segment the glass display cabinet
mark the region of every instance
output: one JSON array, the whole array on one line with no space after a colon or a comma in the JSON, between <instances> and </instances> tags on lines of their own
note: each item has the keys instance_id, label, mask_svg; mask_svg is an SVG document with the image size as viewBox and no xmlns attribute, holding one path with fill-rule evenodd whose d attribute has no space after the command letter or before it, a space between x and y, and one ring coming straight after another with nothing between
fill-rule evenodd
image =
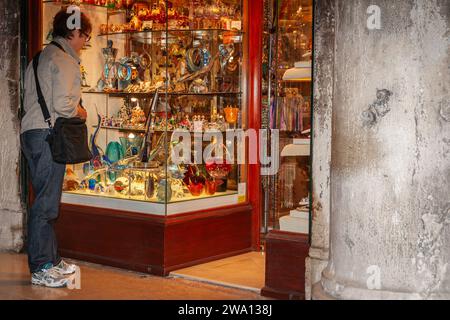
<instances>
[{"instance_id":1,"label":"glass display cabinet","mask_svg":"<svg viewBox=\"0 0 450 320\"><path fill-rule=\"evenodd\" d=\"M263 178L263 189L267 191L262 196L263 204L261 231L263 235L266 252L265 286L262 290L263 295L284 299L305 299L305 260L308 256L311 225L310 196L310 186L311 114L312 42L313 0L264 0L264 35L263 40L262 127L279 130L279 146L280 166L277 174Z\"/></svg>"},{"instance_id":2,"label":"glass display cabinet","mask_svg":"<svg viewBox=\"0 0 450 320\"><path fill-rule=\"evenodd\" d=\"M264 38L263 79L262 85L263 97L263 126L279 131L280 168L277 175L267 177L263 182L267 191L264 195L264 205L262 232L265 234L271 230L280 230L305 234L309 233L309 222L310 212L309 208L310 152L311 104L312 89L311 85L312 69L311 65L312 45L312 0L302 0L288 1L275 0L266 2L266 33Z\"/></svg>"},{"instance_id":3,"label":"glass display cabinet","mask_svg":"<svg viewBox=\"0 0 450 320\"><path fill-rule=\"evenodd\" d=\"M249 201L248 166L230 161L238 157L237 139L227 140L226 135L231 129L248 129L248 103L247 84L249 80L243 73L248 64L248 48L246 41L248 1L232 0L161 0L141 1L119 0L79 0L75 1L40 1L39 8L42 18L38 21L43 47L51 41L51 27L53 16L64 6L76 4L92 21L92 38L83 50L81 55L82 99L88 114L87 122L93 159L85 163L67 166L63 187L61 215L57 225L62 253L68 256L165 275L171 270L203 260L250 250L255 241L252 237L252 207Z\"/></svg>"}]
</instances>

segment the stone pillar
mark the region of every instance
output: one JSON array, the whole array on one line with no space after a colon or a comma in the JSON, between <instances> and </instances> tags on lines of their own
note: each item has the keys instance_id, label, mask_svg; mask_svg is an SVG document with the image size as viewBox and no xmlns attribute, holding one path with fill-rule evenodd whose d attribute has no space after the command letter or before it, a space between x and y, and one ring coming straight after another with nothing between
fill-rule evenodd
<instances>
[{"instance_id":1,"label":"stone pillar","mask_svg":"<svg viewBox=\"0 0 450 320\"><path fill-rule=\"evenodd\" d=\"M20 148L19 137L20 123L18 119L18 113L20 102L19 90L20 56L19 51L20 27L20 1L0 1L0 11L1 15L0 24L0 70L2 78L0 82L0 126L1 130L0 151L0 250L12 250L19 251L23 244L23 212L20 199L19 180L19 170Z\"/></svg>"},{"instance_id":2,"label":"stone pillar","mask_svg":"<svg viewBox=\"0 0 450 320\"><path fill-rule=\"evenodd\" d=\"M305 291L307 300L311 299L311 291L312 285L320 280L322 271L328 263L329 247L330 191L331 132L334 65L335 7L335 0L320 0L315 2L314 15L314 94L313 108L312 165L312 222L311 245L309 252L309 256L306 260Z\"/></svg>"},{"instance_id":3,"label":"stone pillar","mask_svg":"<svg viewBox=\"0 0 450 320\"><path fill-rule=\"evenodd\" d=\"M450 98L448 85L450 81L449 39L450 3L446 0L419 0L401 1L379 0L336 0L335 67L332 126L330 246L330 259L320 282L313 290L313 298L364 299L450 299ZM368 26L376 27L377 6L380 10L381 28L370 30Z\"/></svg>"}]
</instances>

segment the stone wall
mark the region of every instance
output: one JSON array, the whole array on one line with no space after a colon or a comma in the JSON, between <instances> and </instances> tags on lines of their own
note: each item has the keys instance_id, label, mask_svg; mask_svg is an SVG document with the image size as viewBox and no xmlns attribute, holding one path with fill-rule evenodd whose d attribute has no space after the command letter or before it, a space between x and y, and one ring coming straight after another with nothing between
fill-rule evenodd
<instances>
[{"instance_id":1,"label":"stone wall","mask_svg":"<svg viewBox=\"0 0 450 320\"><path fill-rule=\"evenodd\" d=\"M450 298L450 163L450 98L448 85L450 81L449 38L450 4L449 0L414 0L402 1L380 0L336 0L336 21L334 53L334 82L332 112L330 244L329 264L322 274L320 285L314 288L313 298L331 297L345 299L389 299ZM367 11L372 4L378 6L381 20L380 29L369 29L367 23L370 16Z\"/></svg>"},{"instance_id":2,"label":"stone wall","mask_svg":"<svg viewBox=\"0 0 450 320\"><path fill-rule=\"evenodd\" d=\"M0 73L3 79L0 83L0 126L1 130L0 151L0 250L10 250L19 251L23 245L23 212L20 199L19 166L20 152L18 111L20 104L20 91L19 87L20 69L20 1L12 0L0 1L0 49Z\"/></svg>"},{"instance_id":3,"label":"stone wall","mask_svg":"<svg viewBox=\"0 0 450 320\"><path fill-rule=\"evenodd\" d=\"M327 266L329 251L330 196L330 178L332 114L332 106L334 79L334 54L335 32L335 0L320 0L315 2L314 15L314 91L313 112L312 161L312 232L309 256L306 261L306 299L310 299L312 285L320 280L322 270Z\"/></svg>"}]
</instances>

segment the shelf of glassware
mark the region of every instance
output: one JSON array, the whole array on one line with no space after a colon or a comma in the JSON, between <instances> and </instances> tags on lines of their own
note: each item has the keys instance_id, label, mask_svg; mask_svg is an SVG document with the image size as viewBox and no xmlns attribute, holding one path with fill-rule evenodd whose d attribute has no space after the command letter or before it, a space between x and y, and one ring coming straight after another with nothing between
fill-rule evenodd
<instances>
[{"instance_id":1,"label":"shelf of glassware","mask_svg":"<svg viewBox=\"0 0 450 320\"><path fill-rule=\"evenodd\" d=\"M100 126L100 129L113 130L115 130L123 132L130 132L145 133L145 129L143 128L129 127L124 127L104 126ZM196 133L200 131L189 130L180 128L176 128L174 129L151 129L150 132L152 133L156 133L173 132L177 130L184 131L182 132ZM222 130L216 129L215 128L210 130L211 132L215 132L226 133L226 130ZM93 125L92 128L97 128L97 125ZM206 131L201 131L204 132Z\"/></svg>"},{"instance_id":2,"label":"shelf of glassware","mask_svg":"<svg viewBox=\"0 0 450 320\"><path fill-rule=\"evenodd\" d=\"M185 185L184 179L186 178L183 167L177 165L163 166L153 161L146 163L136 162L122 163L120 161L108 167L102 168L86 173L82 181L78 178L90 167L87 162L83 165L74 165L69 168L63 184L64 193L61 201L67 204L91 206L101 208L125 210L156 215L176 214L185 212L188 201L190 210L205 210L220 206L227 206L239 204L246 201L246 184L237 181L236 189L227 187L229 183L227 178L223 179L219 178L213 180L204 178L204 182L192 180L189 186Z\"/></svg>"},{"instance_id":3,"label":"shelf of glassware","mask_svg":"<svg viewBox=\"0 0 450 320\"><path fill-rule=\"evenodd\" d=\"M110 209L128 211L156 215L173 215L187 212L186 208L189 207L189 211L199 211L213 208L229 206L245 203L245 194L241 194L237 191L229 190L211 195L203 194L199 196L186 195L184 198L172 200L168 203L160 202L155 198L148 200L145 195L129 197L130 196L113 194L111 195L105 194L98 196L93 190L86 190L78 191L64 191L62 196L61 203Z\"/></svg>"},{"instance_id":4,"label":"shelf of glassware","mask_svg":"<svg viewBox=\"0 0 450 320\"><path fill-rule=\"evenodd\" d=\"M194 32L211 32L226 33L242 35L245 33L241 30L235 29L217 29L213 28L199 29L168 29L162 28L160 29L143 30L141 31L137 30L127 31L116 32L100 33L96 36L101 37L105 36L128 35L136 35L152 33L163 33L167 32L171 33Z\"/></svg>"},{"instance_id":5,"label":"shelf of glassware","mask_svg":"<svg viewBox=\"0 0 450 320\"><path fill-rule=\"evenodd\" d=\"M47 5L59 5L57 6L66 5L72 5L83 6L108 9L107 10L111 13L126 13L128 9L124 8L118 8L110 6L100 5L94 3L90 3L78 1L64 1L58 0L60 1L54 0L44 0L41 2Z\"/></svg>"},{"instance_id":6,"label":"shelf of glassware","mask_svg":"<svg viewBox=\"0 0 450 320\"><path fill-rule=\"evenodd\" d=\"M79 3L81 4L76 4L83 7L95 9L105 9L108 16L112 16L117 15L126 14L131 11L129 10L131 9L121 8L116 8L108 7L103 5L99 5L87 3ZM71 5L71 3L66 1L66 2L50 0L48 1L44 0L42 4L48 5L62 7L60 6Z\"/></svg>"},{"instance_id":7,"label":"shelf of glassware","mask_svg":"<svg viewBox=\"0 0 450 320\"><path fill-rule=\"evenodd\" d=\"M140 96L153 96L155 92L137 92L115 91L96 91L95 89L91 91L87 90L83 91L83 94L94 94L107 95L111 97L117 97ZM242 95L242 92L208 92L204 93L182 92L160 92L160 95L165 96L163 95L176 96L234 96L232 95L238 96Z\"/></svg>"},{"instance_id":8,"label":"shelf of glassware","mask_svg":"<svg viewBox=\"0 0 450 320\"><path fill-rule=\"evenodd\" d=\"M168 35L167 42L170 43L171 37L172 35L175 36L182 33L191 33L195 37L201 39L208 37L215 38L217 37L228 43L242 43L244 34L244 32L239 30L215 29L157 29L159 30L136 31L115 32L103 33L98 34L97 37L116 38L118 39L127 37L139 42L143 42L150 43L148 42L158 34L158 41L164 41L163 35ZM211 36L208 34L212 34Z\"/></svg>"}]
</instances>

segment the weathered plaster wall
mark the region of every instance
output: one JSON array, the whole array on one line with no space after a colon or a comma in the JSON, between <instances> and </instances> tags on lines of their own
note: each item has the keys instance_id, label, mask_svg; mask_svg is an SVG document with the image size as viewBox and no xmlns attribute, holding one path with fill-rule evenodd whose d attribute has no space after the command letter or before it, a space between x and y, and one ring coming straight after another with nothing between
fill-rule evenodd
<instances>
[{"instance_id":1,"label":"weathered plaster wall","mask_svg":"<svg viewBox=\"0 0 450 320\"><path fill-rule=\"evenodd\" d=\"M0 81L0 126L1 130L0 151L0 250L13 250L17 251L21 249L23 244L22 234L23 226L23 213L20 200L19 191L19 161L20 153L18 112L20 100L19 93L19 76L20 70L19 37L20 17L19 12L20 2L9 0L0 2L0 47L0 73L2 76L2 81Z\"/></svg>"},{"instance_id":2,"label":"weathered plaster wall","mask_svg":"<svg viewBox=\"0 0 450 320\"><path fill-rule=\"evenodd\" d=\"M372 298L450 298L450 157L450 103L449 40L450 2L446 0L416 0L402 1L380 0L359 0L349 1L337 0L336 17L335 74L332 125L330 249L330 261L322 276L321 287L330 297L355 299ZM371 5L378 5L381 9L382 30L368 30L366 9ZM363 113L372 106L384 111L371 126L363 123ZM384 102L375 95L379 89L386 89L393 93Z\"/></svg>"},{"instance_id":3,"label":"weathered plaster wall","mask_svg":"<svg viewBox=\"0 0 450 320\"><path fill-rule=\"evenodd\" d=\"M312 235L309 256L306 261L306 299L310 299L312 285L320 280L322 271L327 265L329 253L330 194L331 135L332 105L334 77L334 52L335 30L335 0L320 0L315 2L314 15L314 83L313 87L314 93L313 109L312 166L312 197L313 201L312 212Z\"/></svg>"}]
</instances>

